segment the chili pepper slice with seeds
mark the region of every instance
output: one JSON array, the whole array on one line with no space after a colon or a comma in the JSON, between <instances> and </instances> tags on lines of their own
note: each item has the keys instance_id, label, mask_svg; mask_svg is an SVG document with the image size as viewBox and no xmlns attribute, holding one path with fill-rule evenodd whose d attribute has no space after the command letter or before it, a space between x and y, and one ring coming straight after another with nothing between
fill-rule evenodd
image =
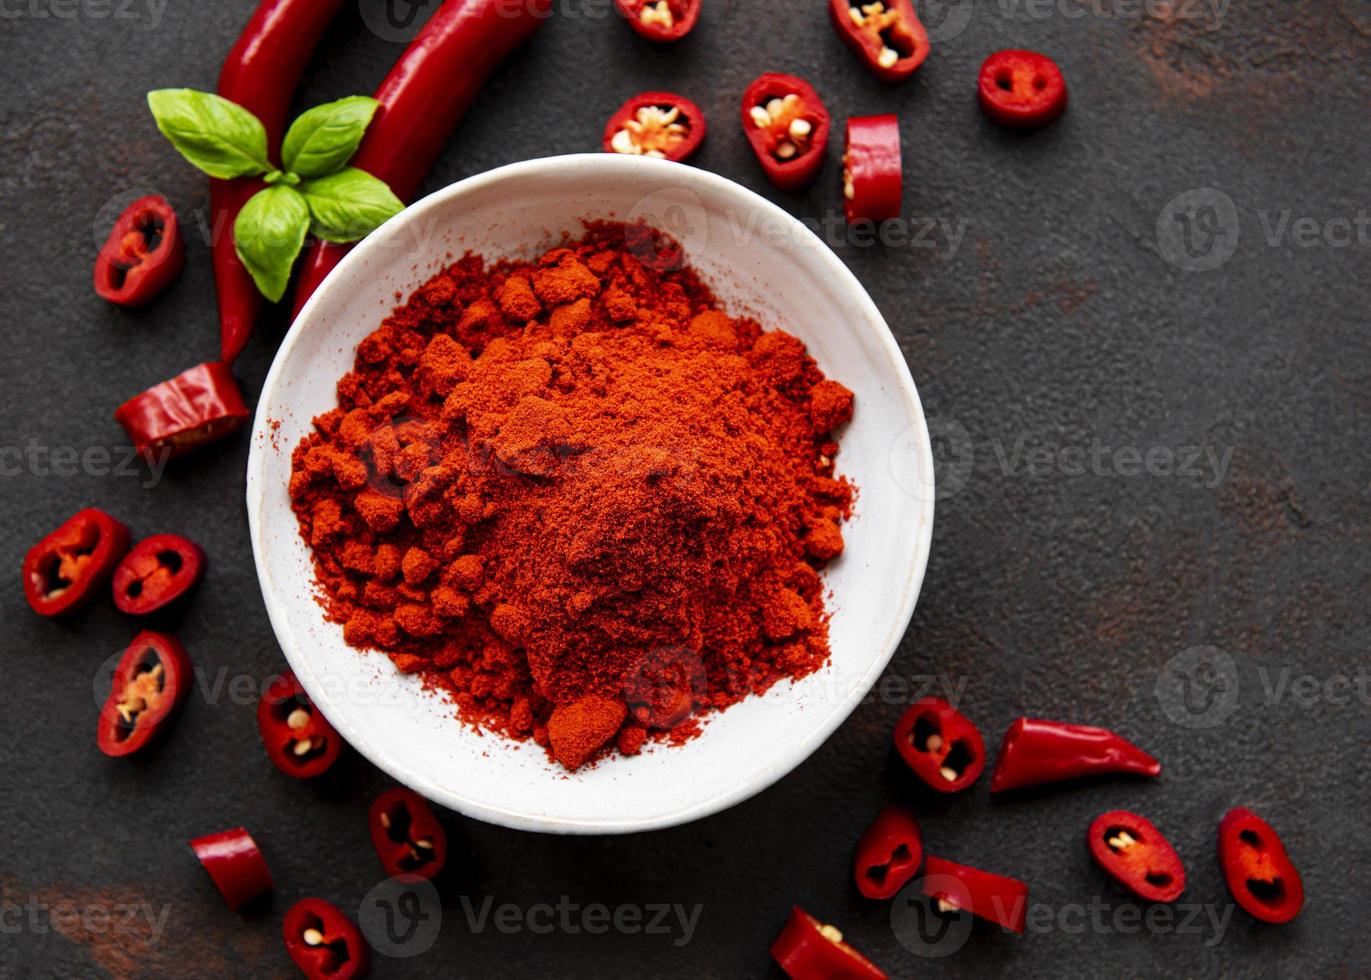
<instances>
[{"instance_id":1,"label":"chili pepper slice with seeds","mask_svg":"<svg viewBox=\"0 0 1371 980\"><path fill-rule=\"evenodd\" d=\"M1304 891L1301 876L1288 855L1281 839L1271 826L1251 811L1244 808L1235 808L1225 815L1219 825L1218 842L1219 860L1230 892L1241 907L1258 920L1273 924L1283 924L1295 918L1303 907Z\"/></svg>"},{"instance_id":2,"label":"chili pepper slice with seeds","mask_svg":"<svg viewBox=\"0 0 1371 980\"><path fill-rule=\"evenodd\" d=\"M863 896L874 899L892 899L917 872L924 856L920 829L913 815L901 807L889 804L863 834L857 846L854 864L854 875L857 887Z\"/></svg>"},{"instance_id":3,"label":"chili pepper slice with seeds","mask_svg":"<svg viewBox=\"0 0 1371 980\"><path fill-rule=\"evenodd\" d=\"M447 853L446 835L431 807L424 798L404 787L396 787L384 793L373 802L369 814L371 840L386 872L389 876L410 875L431 879L441 871L445 864Z\"/></svg>"},{"instance_id":4,"label":"chili pepper slice with seeds","mask_svg":"<svg viewBox=\"0 0 1371 980\"><path fill-rule=\"evenodd\" d=\"M1024 882L928 855L925 859L921 890L932 899L937 911L948 914L965 911L1017 933L1022 933L1026 925L1028 887Z\"/></svg>"},{"instance_id":5,"label":"chili pepper slice with seeds","mask_svg":"<svg viewBox=\"0 0 1371 980\"><path fill-rule=\"evenodd\" d=\"M32 547L25 556L21 570L25 597L32 609L41 616L55 617L85 606L109 579L129 546L130 536L126 526L97 508L87 508L78 512Z\"/></svg>"},{"instance_id":6,"label":"chili pepper slice with seeds","mask_svg":"<svg viewBox=\"0 0 1371 980\"><path fill-rule=\"evenodd\" d=\"M206 556L200 547L182 536L171 534L158 534L142 540L126 555L115 570L112 583L115 605L124 613L137 616L147 615L159 611L184 596L201 579L206 563Z\"/></svg>"},{"instance_id":7,"label":"chili pepper slice with seeds","mask_svg":"<svg viewBox=\"0 0 1371 980\"><path fill-rule=\"evenodd\" d=\"M839 37L877 77L887 82L897 82L908 78L926 59L930 50L928 35L909 0L873 0L829 0L830 18Z\"/></svg>"},{"instance_id":8,"label":"chili pepper slice with seeds","mask_svg":"<svg viewBox=\"0 0 1371 980\"><path fill-rule=\"evenodd\" d=\"M633 97L622 105L609 119L603 135L604 152L653 157L682 162L695 152L704 138L706 127L704 115L694 103L680 95L667 92L645 92Z\"/></svg>"},{"instance_id":9,"label":"chili pepper slice with seeds","mask_svg":"<svg viewBox=\"0 0 1371 980\"><path fill-rule=\"evenodd\" d=\"M1104 773L1128 773L1155 777L1161 773L1161 765L1156 759L1112 731L1096 727L1021 718L1011 724L1004 738L992 777L990 790L996 792Z\"/></svg>"},{"instance_id":10,"label":"chili pepper slice with seeds","mask_svg":"<svg viewBox=\"0 0 1371 980\"><path fill-rule=\"evenodd\" d=\"M283 936L288 954L295 964L309 980L355 980L366 975L369 965L369 948L358 927L331 903L319 898L305 898L295 903L286 913L283 925Z\"/></svg>"},{"instance_id":11,"label":"chili pepper slice with seeds","mask_svg":"<svg viewBox=\"0 0 1371 980\"><path fill-rule=\"evenodd\" d=\"M685 36L696 26L702 6L702 0L615 0L616 9L638 35L650 41L659 42L673 42Z\"/></svg>"},{"instance_id":12,"label":"chili pepper slice with seeds","mask_svg":"<svg viewBox=\"0 0 1371 980\"><path fill-rule=\"evenodd\" d=\"M793 908L784 928L771 947L771 955L791 980L886 980L886 974L844 941L842 933L834 926L821 923L797 906Z\"/></svg>"},{"instance_id":13,"label":"chili pepper slice with seeds","mask_svg":"<svg viewBox=\"0 0 1371 980\"><path fill-rule=\"evenodd\" d=\"M1174 848L1149 820L1128 811L1113 811L1102 814L1093 821L1089 829L1087 839L1091 855L1104 871L1139 898L1151 902L1172 902L1184 892L1186 881L1185 869Z\"/></svg>"},{"instance_id":14,"label":"chili pepper slice with seeds","mask_svg":"<svg viewBox=\"0 0 1371 980\"><path fill-rule=\"evenodd\" d=\"M878 222L899 216L902 196L902 168L898 119L894 114L852 118L848 120L843 161L843 190L846 219L850 224L862 219Z\"/></svg>"},{"instance_id":15,"label":"chili pepper slice with seeds","mask_svg":"<svg viewBox=\"0 0 1371 980\"><path fill-rule=\"evenodd\" d=\"M744 93L741 112L743 129L755 154L770 181L785 192L797 192L812 183L822 165L830 128L830 116L813 87L798 77L780 73L766 73L754 81Z\"/></svg>"},{"instance_id":16,"label":"chili pepper slice with seeds","mask_svg":"<svg viewBox=\"0 0 1371 980\"><path fill-rule=\"evenodd\" d=\"M270 759L280 771L296 778L312 778L328 770L339 757L342 742L336 731L316 708L293 673L287 672L271 680L258 704L259 729Z\"/></svg>"},{"instance_id":17,"label":"chili pepper slice with seeds","mask_svg":"<svg viewBox=\"0 0 1371 980\"><path fill-rule=\"evenodd\" d=\"M132 398L115 411L115 418L123 427L135 447L147 458L172 458L229 435L244 425L250 415L227 364L212 362L197 366Z\"/></svg>"},{"instance_id":18,"label":"chili pepper slice with seeds","mask_svg":"<svg viewBox=\"0 0 1371 980\"><path fill-rule=\"evenodd\" d=\"M165 197L150 194L133 202L117 219L108 238L98 253L94 268L94 286L97 294L110 302L129 308L141 307L166 290L180 275L184 266L184 248L175 211Z\"/></svg>"},{"instance_id":19,"label":"chili pepper slice with seeds","mask_svg":"<svg viewBox=\"0 0 1371 980\"><path fill-rule=\"evenodd\" d=\"M985 753L983 740L978 728L947 702L934 696L915 701L896 724L894 735L895 748L908 767L929 787L941 793L954 793L969 787L978 779L985 766Z\"/></svg>"},{"instance_id":20,"label":"chili pepper slice with seeds","mask_svg":"<svg viewBox=\"0 0 1371 980\"><path fill-rule=\"evenodd\" d=\"M245 828L239 827L191 840L189 845L207 872L229 908L235 910L273 889L273 880L266 862L254 840Z\"/></svg>"},{"instance_id":21,"label":"chili pepper slice with seeds","mask_svg":"<svg viewBox=\"0 0 1371 980\"><path fill-rule=\"evenodd\" d=\"M174 636L145 630L138 635L126 649L114 671L111 691L102 709L97 729L97 746L106 755L114 758L129 755L142 748L167 728L171 716L187 697L192 683L192 668L185 650Z\"/></svg>"},{"instance_id":22,"label":"chili pepper slice with seeds","mask_svg":"<svg viewBox=\"0 0 1371 980\"><path fill-rule=\"evenodd\" d=\"M978 78L978 101L984 113L995 122L1013 128L1035 128L1054 121L1065 110L1068 99L1065 81L1057 64L1045 55L1025 50L1002 50L990 55L981 66Z\"/></svg>"}]
</instances>

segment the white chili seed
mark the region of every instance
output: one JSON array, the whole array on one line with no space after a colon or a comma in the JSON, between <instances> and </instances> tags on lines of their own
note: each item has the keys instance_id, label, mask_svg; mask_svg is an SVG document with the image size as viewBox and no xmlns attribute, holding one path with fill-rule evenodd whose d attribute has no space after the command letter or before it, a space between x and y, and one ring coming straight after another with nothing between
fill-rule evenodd
<instances>
[{"instance_id":1,"label":"white chili seed","mask_svg":"<svg viewBox=\"0 0 1371 980\"><path fill-rule=\"evenodd\" d=\"M645 152L644 155L652 158L665 159L666 155L664 152L656 149L650 149Z\"/></svg>"},{"instance_id":2,"label":"white chili seed","mask_svg":"<svg viewBox=\"0 0 1371 980\"><path fill-rule=\"evenodd\" d=\"M435 847L430 839L419 839L414 842L417 847L426 850L431 850Z\"/></svg>"},{"instance_id":3,"label":"white chili seed","mask_svg":"<svg viewBox=\"0 0 1371 980\"><path fill-rule=\"evenodd\" d=\"M767 102L765 107L767 112L773 117L780 115L784 108L784 104L780 98L772 98Z\"/></svg>"},{"instance_id":4,"label":"white chili seed","mask_svg":"<svg viewBox=\"0 0 1371 980\"><path fill-rule=\"evenodd\" d=\"M322 944L324 940L322 933L318 930L310 928L303 931L302 937L307 945L313 946L317 946Z\"/></svg>"},{"instance_id":5,"label":"white chili seed","mask_svg":"<svg viewBox=\"0 0 1371 980\"><path fill-rule=\"evenodd\" d=\"M796 119L791 122L788 131L793 140L802 141L808 138L812 131L812 126L806 119Z\"/></svg>"},{"instance_id":6,"label":"white chili seed","mask_svg":"<svg viewBox=\"0 0 1371 980\"><path fill-rule=\"evenodd\" d=\"M861 11L854 7L849 7L849 15L854 24L859 27L864 25L865 21L865 17Z\"/></svg>"},{"instance_id":7,"label":"white chili seed","mask_svg":"<svg viewBox=\"0 0 1371 980\"><path fill-rule=\"evenodd\" d=\"M383 812L379 818L379 822L384 829L389 829L391 825L391 821L388 814Z\"/></svg>"},{"instance_id":8,"label":"white chili seed","mask_svg":"<svg viewBox=\"0 0 1371 980\"><path fill-rule=\"evenodd\" d=\"M819 928L819 932L824 938L833 943L841 943L843 940L843 933L831 924L822 924Z\"/></svg>"},{"instance_id":9,"label":"white chili seed","mask_svg":"<svg viewBox=\"0 0 1371 980\"><path fill-rule=\"evenodd\" d=\"M950 767L944 766L939 769L940 774L946 781L953 782L958 778L958 773Z\"/></svg>"},{"instance_id":10,"label":"white chili seed","mask_svg":"<svg viewBox=\"0 0 1371 980\"><path fill-rule=\"evenodd\" d=\"M775 152L778 158L782 160L788 160L796 155L797 149L795 145L789 142L782 142L777 147Z\"/></svg>"},{"instance_id":11,"label":"white chili seed","mask_svg":"<svg viewBox=\"0 0 1371 980\"><path fill-rule=\"evenodd\" d=\"M309 712L302 708L296 707L288 716L286 720L288 727L294 730L298 730L307 726L311 719Z\"/></svg>"},{"instance_id":12,"label":"white chili seed","mask_svg":"<svg viewBox=\"0 0 1371 980\"><path fill-rule=\"evenodd\" d=\"M936 901L936 906L939 912L945 913L951 913L959 911L959 906L945 898L938 898Z\"/></svg>"},{"instance_id":13,"label":"white chili seed","mask_svg":"<svg viewBox=\"0 0 1371 980\"><path fill-rule=\"evenodd\" d=\"M754 124L760 128L764 128L769 127L772 123L772 118L765 108L761 106L753 106L750 111L750 116Z\"/></svg>"},{"instance_id":14,"label":"white chili seed","mask_svg":"<svg viewBox=\"0 0 1371 980\"><path fill-rule=\"evenodd\" d=\"M847 200L853 200L855 196L855 189L851 179L845 179L843 188L844 198Z\"/></svg>"},{"instance_id":15,"label":"white chili seed","mask_svg":"<svg viewBox=\"0 0 1371 980\"><path fill-rule=\"evenodd\" d=\"M1114 837L1109 839L1108 843L1110 847L1116 850L1122 850L1130 847L1137 842L1127 831L1121 831Z\"/></svg>"},{"instance_id":16,"label":"white chili seed","mask_svg":"<svg viewBox=\"0 0 1371 980\"><path fill-rule=\"evenodd\" d=\"M306 755L311 749L311 740L302 740L296 741L293 747L293 754L298 757Z\"/></svg>"},{"instance_id":17,"label":"white chili seed","mask_svg":"<svg viewBox=\"0 0 1371 980\"><path fill-rule=\"evenodd\" d=\"M934 734L929 736L926 742L926 747L929 752L936 752L941 748L943 741L940 735Z\"/></svg>"},{"instance_id":18,"label":"white chili seed","mask_svg":"<svg viewBox=\"0 0 1371 980\"><path fill-rule=\"evenodd\" d=\"M883 47L878 57L878 65L883 68L891 68L899 61L899 55L894 49L887 47Z\"/></svg>"},{"instance_id":19,"label":"white chili seed","mask_svg":"<svg viewBox=\"0 0 1371 980\"><path fill-rule=\"evenodd\" d=\"M641 152L637 145L633 141L631 133L626 129L621 129L611 138L611 148L616 152L622 154L637 154Z\"/></svg>"}]
</instances>

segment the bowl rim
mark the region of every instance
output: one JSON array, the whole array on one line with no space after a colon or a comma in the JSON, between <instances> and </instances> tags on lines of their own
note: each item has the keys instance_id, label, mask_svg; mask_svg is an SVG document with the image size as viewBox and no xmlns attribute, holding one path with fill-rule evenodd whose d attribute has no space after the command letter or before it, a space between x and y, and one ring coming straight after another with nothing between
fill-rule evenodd
<instances>
[{"instance_id":1,"label":"bowl rim","mask_svg":"<svg viewBox=\"0 0 1371 980\"><path fill-rule=\"evenodd\" d=\"M275 639L307 694L348 744L387 775L431 800L471 818L517 830L564 834L618 834L675 827L721 812L765 790L798 767L844 723L886 669L909 626L927 569L932 537L935 495L931 490L913 499L918 507L917 549L912 569L902 585L899 610L883 643L885 653L874 659L865 673L787 753L778 753L750 780L730 784L682 809L648 818L595 819L551 817L466 798L456 791L438 785L376 744L346 716L332 711L327 688L316 678L308 658L297 647L284 601L275 592L266 560L264 508L267 490L264 475L268 447L273 447L268 410L287 362L324 296L347 280L352 268L386 247L388 236L457 198L505 181L545 177L550 170L571 171L588 166L602 168L609 179L619 173L638 176L655 169L663 180L702 195L722 196L739 209L758 209L790 231L783 248L810 251L863 315L857 329L872 333L898 384L906 414L920 433L918 469L932 480L935 474L926 417L908 365L888 324L854 273L806 224L763 196L721 175L673 161L599 153L576 153L515 162L456 181L411 204L354 247L327 276L294 319L274 357L260 391L251 434L245 494L256 575Z\"/></svg>"}]
</instances>

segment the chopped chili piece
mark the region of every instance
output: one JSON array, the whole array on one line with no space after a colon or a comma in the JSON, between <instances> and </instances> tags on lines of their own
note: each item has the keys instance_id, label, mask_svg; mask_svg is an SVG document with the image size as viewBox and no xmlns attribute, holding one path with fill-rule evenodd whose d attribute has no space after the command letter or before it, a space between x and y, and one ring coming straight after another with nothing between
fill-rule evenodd
<instances>
[{"instance_id":1,"label":"chopped chili piece","mask_svg":"<svg viewBox=\"0 0 1371 980\"><path fill-rule=\"evenodd\" d=\"M914 703L898 721L894 735L895 748L907 765L924 783L938 792L951 793L965 789L975 782L983 771L986 759L982 736L976 727L949 703L936 697L928 697Z\"/></svg>"},{"instance_id":2,"label":"chopped chili piece","mask_svg":"<svg viewBox=\"0 0 1371 980\"><path fill-rule=\"evenodd\" d=\"M340 736L313 704L293 673L287 672L271 681L259 702L258 719L261 735L269 756L279 770L296 778L312 778L328 770L338 758L342 744Z\"/></svg>"},{"instance_id":3,"label":"chopped chili piece","mask_svg":"<svg viewBox=\"0 0 1371 980\"><path fill-rule=\"evenodd\" d=\"M162 609L184 596L201 579L206 563L205 554L199 546L179 535L161 534L141 540L121 561L115 571L113 579L114 600L120 611L130 615L146 615Z\"/></svg>"},{"instance_id":4,"label":"chopped chili piece","mask_svg":"<svg viewBox=\"0 0 1371 980\"><path fill-rule=\"evenodd\" d=\"M981 66L978 81L978 98L981 108L988 117L1002 125L1015 128L1035 128L1052 122L1065 110L1068 99L1064 78L1057 64L1045 55L1025 50L1003 50L990 55Z\"/></svg>"},{"instance_id":5,"label":"chopped chili piece","mask_svg":"<svg viewBox=\"0 0 1371 980\"><path fill-rule=\"evenodd\" d=\"M150 195L133 202L117 219L108 238L98 253L94 269L94 290L103 298L121 306L132 308L144 305L166 290L180 275L184 266L184 249L175 210L163 196Z\"/></svg>"},{"instance_id":6,"label":"chopped chili piece","mask_svg":"<svg viewBox=\"0 0 1371 980\"><path fill-rule=\"evenodd\" d=\"M137 636L125 651L114 672L112 688L100 715L97 731L97 745L106 756L121 757L137 751L165 730L172 715L188 695L192 681L192 668L184 648L174 636L145 630Z\"/></svg>"},{"instance_id":7,"label":"chopped chili piece","mask_svg":"<svg viewBox=\"0 0 1371 980\"><path fill-rule=\"evenodd\" d=\"M780 73L766 73L754 81L745 92L742 101L742 125L754 152L767 176L779 189L795 193L812 183L822 165L830 127L830 116L814 88L800 78Z\"/></svg>"},{"instance_id":8,"label":"chopped chili piece","mask_svg":"<svg viewBox=\"0 0 1371 980\"><path fill-rule=\"evenodd\" d=\"M1172 902L1185 890L1186 874L1182 862L1172 846L1150 821L1129 811L1113 811L1102 814L1094 820L1088 832L1088 846L1095 861L1108 874L1138 897L1148 902Z\"/></svg>"},{"instance_id":9,"label":"chopped chili piece","mask_svg":"<svg viewBox=\"0 0 1371 980\"><path fill-rule=\"evenodd\" d=\"M833 25L840 38L878 78L888 82L898 82L907 78L927 59L930 49L928 36L909 0L892 0L868 2L861 0L829 0L829 10Z\"/></svg>"},{"instance_id":10,"label":"chopped chili piece","mask_svg":"<svg viewBox=\"0 0 1371 980\"><path fill-rule=\"evenodd\" d=\"M216 361L197 366L132 398L115 411L115 418L123 427L136 448L148 457L174 457L226 436L240 428L249 419L249 413L227 365Z\"/></svg>"},{"instance_id":11,"label":"chopped chili piece","mask_svg":"<svg viewBox=\"0 0 1371 980\"><path fill-rule=\"evenodd\" d=\"M990 789L995 792L1072 779L1099 773L1130 773L1155 777L1161 773L1161 764L1136 746L1109 730L1088 726L1021 718L1011 724L1004 738L992 777Z\"/></svg>"},{"instance_id":12,"label":"chopped chili piece","mask_svg":"<svg viewBox=\"0 0 1371 980\"><path fill-rule=\"evenodd\" d=\"M369 813L371 839L386 873L392 876L409 874L431 879L443 869L447 854L446 834L429 804L423 797L404 787L395 787L378 797L371 807Z\"/></svg>"},{"instance_id":13,"label":"chopped chili piece","mask_svg":"<svg viewBox=\"0 0 1371 980\"><path fill-rule=\"evenodd\" d=\"M994 874L929 855L925 859L922 890L934 900L935 909L945 914L964 910L978 917L997 924L1016 933L1023 933L1027 912L1028 886L1019 880Z\"/></svg>"},{"instance_id":14,"label":"chopped chili piece","mask_svg":"<svg viewBox=\"0 0 1371 980\"><path fill-rule=\"evenodd\" d=\"M61 615L86 605L110 577L129 546L130 534L124 525L100 509L88 508L78 512L32 547L21 564L24 594L31 608L40 615L52 617Z\"/></svg>"},{"instance_id":15,"label":"chopped chili piece","mask_svg":"<svg viewBox=\"0 0 1371 980\"><path fill-rule=\"evenodd\" d=\"M886 806L864 833L857 846L854 865L854 876L859 891L867 898L884 899L894 897L917 872L922 861L923 851L920 829L913 815L899 806Z\"/></svg>"},{"instance_id":16,"label":"chopped chili piece","mask_svg":"<svg viewBox=\"0 0 1371 980\"><path fill-rule=\"evenodd\" d=\"M656 42L670 42L678 40L688 34L697 23L702 5L702 0L615 0L615 6L635 33L648 40Z\"/></svg>"},{"instance_id":17,"label":"chopped chili piece","mask_svg":"<svg viewBox=\"0 0 1371 980\"><path fill-rule=\"evenodd\" d=\"M898 119L894 114L851 118L847 124L845 149L843 159L843 190L846 218L849 223L864 219L879 222L900 215L902 193L902 168Z\"/></svg>"},{"instance_id":18,"label":"chopped chili piece","mask_svg":"<svg viewBox=\"0 0 1371 980\"><path fill-rule=\"evenodd\" d=\"M698 148L706 132L705 116L693 102L677 94L665 92L646 92L629 99L611 117L605 128L603 146L606 152L654 157L683 162Z\"/></svg>"},{"instance_id":19,"label":"chopped chili piece","mask_svg":"<svg viewBox=\"0 0 1371 980\"><path fill-rule=\"evenodd\" d=\"M1297 916L1303 906L1304 892L1301 876L1291 860L1279 835L1264 820L1244 807L1228 811L1220 823L1218 841L1219 860L1229 889L1240 906L1255 918L1268 923L1279 924L1288 922Z\"/></svg>"},{"instance_id":20,"label":"chopped chili piece","mask_svg":"<svg viewBox=\"0 0 1371 980\"><path fill-rule=\"evenodd\" d=\"M306 898L296 903L287 911L283 925L283 936L289 957L309 980L355 980L366 975L369 965L369 948L358 927L332 904L320 898Z\"/></svg>"},{"instance_id":21,"label":"chopped chili piece","mask_svg":"<svg viewBox=\"0 0 1371 980\"><path fill-rule=\"evenodd\" d=\"M784 928L771 947L771 955L791 980L886 980L886 974L844 941L842 933L834 926L821 923L798 907L794 907Z\"/></svg>"},{"instance_id":22,"label":"chopped chili piece","mask_svg":"<svg viewBox=\"0 0 1371 980\"><path fill-rule=\"evenodd\" d=\"M269 869L257 845L246 829L240 827L193 839L189 844L231 910L236 910L258 897L272 891L273 881Z\"/></svg>"}]
</instances>

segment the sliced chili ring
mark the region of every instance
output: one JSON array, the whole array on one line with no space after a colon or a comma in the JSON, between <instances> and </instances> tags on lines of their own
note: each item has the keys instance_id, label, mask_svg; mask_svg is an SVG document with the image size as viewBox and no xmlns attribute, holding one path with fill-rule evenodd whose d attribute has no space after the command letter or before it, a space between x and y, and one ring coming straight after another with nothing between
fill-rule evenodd
<instances>
[{"instance_id":1,"label":"sliced chili ring","mask_svg":"<svg viewBox=\"0 0 1371 980\"><path fill-rule=\"evenodd\" d=\"M1112 811L1100 815L1091 823L1087 839L1090 852L1097 864L1109 875L1139 898L1151 902L1172 902L1184 892L1186 881L1184 866L1173 847L1152 823L1139 815L1126 811Z\"/></svg>"},{"instance_id":2,"label":"sliced chili ring","mask_svg":"<svg viewBox=\"0 0 1371 980\"><path fill-rule=\"evenodd\" d=\"M867 898L886 899L894 897L917 872L922 861L923 849L921 834L917 821L905 808L888 804L864 833L857 846L854 863L854 878L859 891Z\"/></svg>"},{"instance_id":3,"label":"sliced chili ring","mask_svg":"<svg viewBox=\"0 0 1371 980\"><path fill-rule=\"evenodd\" d=\"M1218 838L1219 859L1229 890L1242 908L1261 921L1273 924L1283 924L1295 918L1302 908L1304 897L1302 878L1288 855L1280 837L1268 823L1246 808L1235 808L1227 813L1220 822Z\"/></svg>"},{"instance_id":4,"label":"sliced chili ring","mask_svg":"<svg viewBox=\"0 0 1371 980\"><path fill-rule=\"evenodd\" d=\"M847 222L852 223L862 219L878 222L900 215L902 193L902 168L898 119L892 114L850 118L847 125L845 149L843 159L843 192Z\"/></svg>"},{"instance_id":5,"label":"sliced chili ring","mask_svg":"<svg viewBox=\"0 0 1371 980\"><path fill-rule=\"evenodd\" d=\"M446 833L428 802L423 797L404 787L395 787L379 796L370 807L369 820L371 839L386 873L391 876L414 875L428 879L435 877L445 865L447 853Z\"/></svg>"},{"instance_id":6,"label":"sliced chili ring","mask_svg":"<svg viewBox=\"0 0 1371 980\"><path fill-rule=\"evenodd\" d=\"M796 905L792 910L785 926L770 948L772 957L791 980L886 980L886 974L844 941L842 933L834 926L821 923Z\"/></svg>"},{"instance_id":7,"label":"sliced chili ring","mask_svg":"<svg viewBox=\"0 0 1371 980\"><path fill-rule=\"evenodd\" d=\"M193 839L189 844L230 909L236 910L273 889L273 880L266 862L254 840L244 828L240 827Z\"/></svg>"},{"instance_id":8,"label":"sliced chili ring","mask_svg":"<svg viewBox=\"0 0 1371 980\"><path fill-rule=\"evenodd\" d=\"M150 195L133 202L117 219L106 241L98 252L94 268L94 287L98 295L109 301L128 308L142 306L161 294L179 277L184 265L184 248L175 211L165 197Z\"/></svg>"},{"instance_id":9,"label":"sliced chili ring","mask_svg":"<svg viewBox=\"0 0 1371 980\"><path fill-rule=\"evenodd\" d=\"M355 980L366 975L369 965L369 948L358 927L331 903L319 898L305 898L295 903L286 913L283 925L283 936L288 954L297 967L311 980Z\"/></svg>"},{"instance_id":10,"label":"sliced chili ring","mask_svg":"<svg viewBox=\"0 0 1371 980\"><path fill-rule=\"evenodd\" d=\"M246 423L250 415L227 364L211 362L193 368L130 399L116 410L115 418L123 427L136 448L149 458L174 457L231 434Z\"/></svg>"},{"instance_id":11,"label":"sliced chili ring","mask_svg":"<svg viewBox=\"0 0 1371 980\"><path fill-rule=\"evenodd\" d=\"M663 92L645 92L631 98L612 115L606 126L603 137L603 147L606 152L654 157L682 162L695 152L705 136L706 124L704 114L693 102L675 93Z\"/></svg>"},{"instance_id":12,"label":"sliced chili ring","mask_svg":"<svg viewBox=\"0 0 1371 980\"><path fill-rule=\"evenodd\" d=\"M878 78L888 82L897 82L908 78L926 59L930 50L928 35L909 0L829 0L830 17L838 36Z\"/></svg>"},{"instance_id":13,"label":"sliced chili ring","mask_svg":"<svg viewBox=\"0 0 1371 980\"><path fill-rule=\"evenodd\" d=\"M744 93L741 110L742 125L753 151L767 176L777 187L788 192L796 192L811 184L821 168L830 130L830 116L814 88L801 78L781 73L766 73L755 80Z\"/></svg>"},{"instance_id":14,"label":"sliced chili ring","mask_svg":"<svg viewBox=\"0 0 1371 980\"><path fill-rule=\"evenodd\" d=\"M978 100L983 111L989 118L1002 125L1015 128L1035 128L1051 122L1060 116L1066 108L1068 97L1065 82L1059 67L1052 59L1039 53L1025 50L1001 50L990 55L981 66L978 79Z\"/></svg>"},{"instance_id":15,"label":"sliced chili ring","mask_svg":"<svg viewBox=\"0 0 1371 980\"><path fill-rule=\"evenodd\" d=\"M696 26L702 5L702 0L615 0L616 9L625 19L634 32L647 40L657 42L673 42L685 36Z\"/></svg>"},{"instance_id":16,"label":"sliced chili ring","mask_svg":"<svg viewBox=\"0 0 1371 980\"><path fill-rule=\"evenodd\" d=\"M964 910L978 917L997 924L1016 933L1022 933L1025 928L1029 890L1025 882L927 855L921 885L922 891L933 899L935 908L941 913L949 914Z\"/></svg>"},{"instance_id":17,"label":"sliced chili ring","mask_svg":"<svg viewBox=\"0 0 1371 980\"><path fill-rule=\"evenodd\" d=\"M116 606L126 614L140 616L157 612L181 598L200 580L206 566L206 556L200 547L182 536L171 534L160 534L143 539L120 562L114 573L112 587Z\"/></svg>"},{"instance_id":18,"label":"sliced chili ring","mask_svg":"<svg viewBox=\"0 0 1371 980\"><path fill-rule=\"evenodd\" d=\"M130 537L126 526L98 508L87 508L78 512L32 547L26 554L22 564L23 592L31 608L40 615L51 617L58 616L84 606L109 579L119 561L128 550Z\"/></svg>"},{"instance_id":19,"label":"sliced chili ring","mask_svg":"<svg viewBox=\"0 0 1371 980\"><path fill-rule=\"evenodd\" d=\"M287 671L269 683L259 702L258 709L259 730L270 759L280 771L296 778L312 778L325 772L333 765L341 752L342 740L336 731L312 702L293 673Z\"/></svg>"},{"instance_id":20,"label":"sliced chili ring","mask_svg":"<svg viewBox=\"0 0 1371 980\"><path fill-rule=\"evenodd\" d=\"M928 697L916 702L907 710L896 725L894 736L895 748L906 764L927 786L941 793L955 793L972 785L984 770L986 756L983 739L978 729L948 702L935 697Z\"/></svg>"},{"instance_id":21,"label":"sliced chili ring","mask_svg":"<svg viewBox=\"0 0 1371 980\"><path fill-rule=\"evenodd\" d=\"M121 757L136 752L166 729L172 715L187 697L192 683L192 667L184 648L174 636L151 631L139 633L126 649L114 672L111 691L101 712L97 729L97 745L106 756Z\"/></svg>"}]
</instances>

